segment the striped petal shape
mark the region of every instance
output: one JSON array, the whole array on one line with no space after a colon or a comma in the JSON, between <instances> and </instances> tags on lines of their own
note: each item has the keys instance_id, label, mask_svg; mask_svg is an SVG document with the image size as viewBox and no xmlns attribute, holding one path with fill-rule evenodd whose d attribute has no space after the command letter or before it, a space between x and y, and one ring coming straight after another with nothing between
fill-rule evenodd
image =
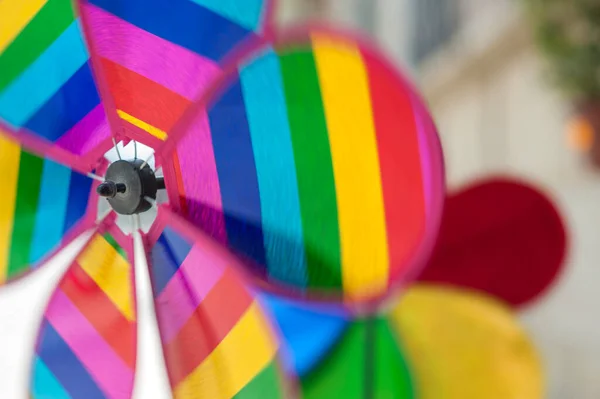
<instances>
[{"instance_id":1,"label":"striped petal shape","mask_svg":"<svg viewBox=\"0 0 600 399\"><path fill-rule=\"evenodd\" d=\"M94 0L79 0L80 7L87 35L95 61L95 67L107 88L107 92L124 127L126 135L151 145L161 143L192 102L221 70L221 63L228 54L245 40L262 36L269 17L271 0Z\"/></svg>"},{"instance_id":2,"label":"striped petal shape","mask_svg":"<svg viewBox=\"0 0 600 399\"><path fill-rule=\"evenodd\" d=\"M0 186L2 190L0 204L0 285L18 277L35 268L53 252L69 242L87 227L91 227L95 220L94 212L85 212L96 203L89 200L93 184L91 179L80 173L49 158L41 157L18 143L14 137L3 132L0 127Z\"/></svg>"},{"instance_id":3,"label":"striped petal shape","mask_svg":"<svg viewBox=\"0 0 600 399\"><path fill-rule=\"evenodd\" d=\"M36 346L30 392L32 398L75 399L92 399L96 398L117 399L129 399L132 393L135 369L136 347L136 316L133 271L123 247L116 242L115 237L124 242L129 252L132 247L129 240L116 231L112 233L95 234L87 246L72 264L54 292L45 313Z\"/></svg>"},{"instance_id":4,"label":"striped petal shape","mask_svg":"<svg viewBox=\"0 0 600 399\"><path fill-rule=\"evenodd\" d=\"M167 211L168 215L163 214L163 221L168 220L169 225L156 237L149 257L157 317L169 377L175 399L210 398L214 399L287 398L277 362L278 343L257 300L235 269L235 260L201 236L191 238L189 224Z\"/></svg>"},{"instance_id":5,"label":"striped petal shape","mask_svg":"<svg viewBox=\"0 0 600 399\"><path fill-rule=\"evenodd\" d=\"M89 55L83 37L78 16L71 0L5 0L0 3L0 77L0 121L5 121L14 131L27 132L38 139L80 155L93 153L97 156L105 152L110 140L110 132L106 116L92 72Z\"/></svg>"},{"instance_id":6,"label":"striped petal shape","mask_svg":"<svg viewBox=\"0 0 600 399\"><path fill-rule=\"evenodd\" d=\"M410 86L385 59L368 45L340 33L316 27L310 30L283 35L276 45L253 53L218 90L206 110L195 115L188 131L177 144L172 164L165 167L172 203L195 225L244 258L263 280L298 294L340 299L350 302L378 299L422 265L431 250L439 225L444 188L441 152L436 130L423 104Z\"/></svg>"}]
</instances>

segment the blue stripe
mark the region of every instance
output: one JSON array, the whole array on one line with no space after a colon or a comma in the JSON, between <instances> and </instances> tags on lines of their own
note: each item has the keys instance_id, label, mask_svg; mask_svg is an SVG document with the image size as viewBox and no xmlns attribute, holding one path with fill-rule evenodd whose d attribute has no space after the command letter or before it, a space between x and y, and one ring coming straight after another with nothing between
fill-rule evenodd
<instances>
[{"instance_id":1,"label":"blue stripe","mask_svg":"<svg viewBox=\"0 0 600 399\"><path fill-rule=\"evenodd\" d=\"M226 17L248 29L256 31L261 23L263 18L263 8L269 0L191 0L211 10Z\"/></svg>"},{"instance_id":2,"label":"blue stripe","mask_svg":"<svg viewBox=\"0 0 600 399\"><path fill-rule=\"evenodd\" d=\"M15 127L20 127L68 81L73 75L88 59L88 55L80 33L78 21L74 21L58 38L55 42L44 51L39 58L35 61L0 94L0 117Z\"/></svg>"},{"instance_id":3,"label":"blue stripe","mask_svg":"<svg viewBox=\"0 0 600 399\"><path fill-rule=\"evenodd\" d=\"M64 222L63 231L65 233L79 221L86 212L89 200L92 183L92 180L86 176L76 173L72 173L69 189L67 212L66 213Z\"/></svg>"},{"instance_id":4,"label":"blue stripe","mask_svg":"<svg viewBox=\"0 0 600 399\"><path fill-rule=\"evenodd\" d=\"M31 389L31 394L34 399L71 399L71 396L66 392L62 386L40 358L36 356L34 363L33 377Z\"/></svg>"},{"instance_id":5,"label":"blue stripe","mask_svg":"<svg viewBox=\"0 0 600 399\"><path fill-rule=\"evenodd\" d=\"M46 319L42 326L42 331L37 352L40 358L68 393L74 398L99 399L105 399L104 395L82 364L63 339L50 324Z\"/></svg>"},{"instance_id":6,"label":"blue stripe","mask_svg":"<svg viewBox=\"0 0 600 399\"><path fill-rule=\"evenodd\" d=\"M262 267L266 264L263 237L261 224L262 220L260 198L255 162L246 112L240 82L237 80L210 109L209 116L215 158L220 185L225 223L229 245L234 249L257 263Z\"/></svg>"},{"instance_id":7,"label":"blue stripe","mask_svg":"<svg viewBox=\"0 0 600 399\"><path fill-rule=\"evenodd\" d=\"M164 39L186 48L214 61L220 61L232 48L243 40L254 35L251 31L242 27L220 15L188 0L91 0L89 2L107 11L136 26Z\"/></svg>"},{"instance_id":8,"label":"blue stripe","mask_svg":"<svg viewBox=\"0 0 600 399\"><path fill-rule=\"evenodd\" d=\"M43 169L34 234L30 251L30 262L33 263L37 262L60 242L64 234L63 227L63 223L67 210L69 188L71 177L71 170L50 160L45 160Z\"/></svg>"},{"instance_id":9,"label":"blue stripe","mask_svg":"<svg viewBox=\"0 0 600 399\"><path fill-rule=\"evenodd\" d=\"M167 285L173 276L182 264L176 260L176 256L172 251L171 247L164 235L161 235L152 249L151 258L152 283L154 290L154 296L157 298Z\"/></svg>"},{"instance_id":10,"label":"blue stripe","mask_svg":"<svg viewBox=\"0 0 600 399\"><path fill-rule=\"evenodd\" d=\"M24 127L37 134L53 142L57 140L96 107L101 102L95 85L89 63L86 62L67 82L40 110L26 123Z\"/></svg>"},{"instance_id":11,"label":"blue stripe","mask_svg":"<svg viewBox=\"0 0 600 399\"><path fill-rule=\"evenodd\" d=\"M297 286L305 286L307 281L307 268L304 244L294 156L282 78L278 57L272 50L242 70L241 77L246 108L248 116L257 171L261 205L262 223L265 241L267 262L270 277Z\"/></svg>"},{"instance_id":12,"label":"blue stripe","mask_svg":"<svg viewBox=\"0 0 600 399\"><path fill-rule=\"evenodd\" d=\"M170 249L174 256L177 263L181 264L185 259L188 255L191 250L192 246L189 242L176 232L170 228L166 227L162 234L166 241L169 245Z\"/></svg>"},{"instance_id":13,"label":"blue stripe","mask_svg":"<svg viewBox=\"0 0 600 399\"><path fill-rule=\"evenodd\" d=\"M283 342L290 355L289 371L292 375L305 376L309 373L329 354L331 350L340 340L350 324L351 318L349 313L340 305L308 304L287 300L271 295L261 294L261 302L270 313L282 334Z\"/></svg>"}]
</instances>

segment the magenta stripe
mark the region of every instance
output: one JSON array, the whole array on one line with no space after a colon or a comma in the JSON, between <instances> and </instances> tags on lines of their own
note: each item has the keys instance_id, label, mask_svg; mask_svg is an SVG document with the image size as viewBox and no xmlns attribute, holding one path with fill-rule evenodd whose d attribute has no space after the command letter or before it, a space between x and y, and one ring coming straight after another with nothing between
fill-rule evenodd
<instances>
[{"instance_id":1,"label":"magenta stripe","mask_svg":"<svg viewBox=\"0 0 600 399\"><path fill-rule=\"evenodd\" d=\"M72 128L67 132L57 141L57 145L78 155L83 155L92 149L106 139L110 137L110 130L102 104L100 104L91 111Z\"/></svg>"},{"instance_id":2,"label":"magenta stripe","mask_svg":"<svg viewBox=\"0 0 600 399\"><path fill-rule=\"evenodd\" d=\"M224 218L222 212L222 200L209 122L205 112L200 112L194 119L178 144L177 153L181 170L184 171L182 178L188 209L188 218L198 227L203 229L220 242L224 243L227 239Z\"/></svg>"},{"instance_id":3,"label":"magenta stripe","mask_svg":"<svg viewBox=\"0 0 600 399\"><path fill-rule=\"evenodd\" d=\"M45 316L57 332L69 346L104 392L111 398L126 398L132 388L134 373L103 339L85 317L62 291L57 290L46 312Z\"/></svg>"},{"instance_id":4,"label":"magenta stripe","mask_svg":"<svg viewBox=\"0 0 600 399\"><path fill-rule=\"evenodd\" d=\"M425 198L425 216L428 221L431 210L433 192L432 181L432 157L430 151L430 136L435 135L435 130L434 130L429 116L418 98L411 91L411 101L413 105L415 121L417 127L418 143L420 155Z\"/></svg>"},{"instance_id":5,"label":"magenta stripe","mask_svg":"<svg viewBox=\"0 0 600 399\"><path fill-rule=\"evenodd\" d=\"M216 63L184 48L162 39L92 5L85 5L84 9L89 17L90 29L95 44L95 48L99 55L119 64L191 100L195 98L201 90L206 88L209 82L216 77L220 70Z\"/></svg>"},{"instance_id":6,"label":"magenta stripe","mask_svg":"<svg viewBox=\"0 0 600 399\"><path fill-rule=\"evenodd\" d=\"M170 342L177 334L200 304L220 279L228 265L222 258L210 254L196 246L190 252L176 273L156 300L157 308L157 314L163 342Z\"/></svg>"}]
</instances>

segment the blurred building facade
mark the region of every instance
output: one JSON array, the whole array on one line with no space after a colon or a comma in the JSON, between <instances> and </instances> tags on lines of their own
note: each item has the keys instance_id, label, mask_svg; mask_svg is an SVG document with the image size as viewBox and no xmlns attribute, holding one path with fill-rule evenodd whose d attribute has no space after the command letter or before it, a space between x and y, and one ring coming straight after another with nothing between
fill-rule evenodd
<instances>
[{"instance_id":1,"label":"blurred building facade","mask_svg":"<svg viewBox=\"0 0 600 399\"><path fill-rule=\"evenodd\" d=\"M600 195L600 173L591 171L581 156L566 146L566 128L571 112L571 104L560 96L545 80L543 60L539 58L517 0L280 0L279 20L283 25L313 18L360 30L371 36L416 81L432 111L442 139L450 190L481 177L499 173L520 176L544 188L558 203L569 224L572 242L568 266L562 278L544 300L523 311L522 318L543 353L548 377L548 399L600 399L600 291L597 287L600 280L600 207L597 199Z\"/></svg>"}]
</instances>

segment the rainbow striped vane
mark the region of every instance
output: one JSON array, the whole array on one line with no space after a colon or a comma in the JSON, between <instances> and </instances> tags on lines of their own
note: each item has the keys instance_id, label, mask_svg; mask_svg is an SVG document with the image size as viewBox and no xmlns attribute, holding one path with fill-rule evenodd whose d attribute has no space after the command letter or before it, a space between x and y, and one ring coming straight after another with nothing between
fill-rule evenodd
<instances>
[{"instance_id":1,"label":"rainbow striped vane","mask_svg":"<svg viewBox=\"0 0 600 399\"><path fill-rule=\"evenodd\" d=\"M80 249L53 293L45 311L37 339L29 391L30 398L132 398L137 355L137 274L148 274L169 382L174 398L289 398L292 376L279 367L279 339L255 294L257 286L282 296L333 301L350 311L383 299L392 289L413 277L430 253L439 226L444 185L441 151L435 127L416 91L373 46L349 34L318 26L278 31L273 21L274 4L269 0L2 0L0 8L0 284L9 283L29 273L67 246ZM144 250L149 268L133 268L145 260L133 256L134 241ZM138 158L137 143L153 148L152 158ZM136 152L130 157L122 150L131 143Z\"/></svg>"},{"instance_id":2,"label":"rainbow striped vane","mask_svg":"<svg viewBox=\"0 0 600 399\"><path fill-rule=\"evenodd\" d=\"M250 269L268 285L277 287L278 292L320 299L340 299L349 304L379 299L421 267L432 247L439 224L443 186L441 153L435 127L416 93L385 59L369 46L347 36L324 28L286 32L274 43L260 47L232 69L207 102L206 111L192 116L181 124L183 135L164 174L177 182L176 189L169 193L172 204L193 224L245 259ZM192 167L199 175L185 175Z\"/></svg>"}]
</instances>

